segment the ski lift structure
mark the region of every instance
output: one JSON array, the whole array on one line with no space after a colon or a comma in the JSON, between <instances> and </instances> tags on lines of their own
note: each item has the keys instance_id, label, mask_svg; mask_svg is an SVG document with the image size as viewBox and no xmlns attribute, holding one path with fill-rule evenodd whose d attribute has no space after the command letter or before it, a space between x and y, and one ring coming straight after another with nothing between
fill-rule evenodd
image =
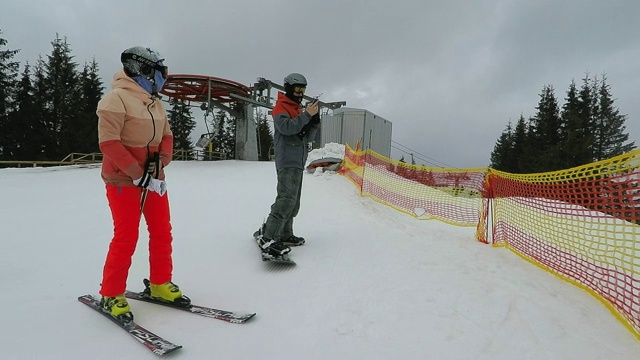
<instances>
[{"instance_id":1,"label":"ski lift structure","mask_svg":"<svg viewBox=\"0 0 640 360\"><path fill-rule=\"evenodd\" d=\"M236 118L235 159L257 161L258 155L257 127L254 118L254 108L259 107L272 109L272 89L284 91L284 87L264 78L258 78L256 83L251 86L247 86L238 82L217 77L201 75L183 74L170 74L167 79L160 93L171 98L186 101L189 105L193 103L200 104L199 108L205 112L205 117L213 113L214 108L223 109ZM212 133L204 133L197 142L198 147L211 149ZM322 107L333 110L346 105L345 101L328 103L320 101ZM312 97L304 96L306 100L311 101Z\"/></svg>"}]
</instances>

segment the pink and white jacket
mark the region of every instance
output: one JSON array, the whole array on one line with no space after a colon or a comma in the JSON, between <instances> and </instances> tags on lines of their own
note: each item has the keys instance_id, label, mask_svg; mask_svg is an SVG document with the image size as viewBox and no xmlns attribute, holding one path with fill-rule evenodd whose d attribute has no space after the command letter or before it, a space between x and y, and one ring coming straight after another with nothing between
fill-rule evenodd
<instances>
[{"instance_id":1,"label":"pink and white jacket","mask_svg":"<svg viewBox=\"0 0 640 360\"><path fill-rule=\"evenodd\" d=\"M103 154L102 169L101 176L106 184L120 186L135 186L132 181L139 178L143 175L146 158L157 151L160 155L161 167L158 178L164 179L164 172L162 168L171 162L173 151L173 137L164 107L160 99L153 97L121 70L114 75L111 90L100 100L97 110L99 147Z\"/></svg>"}]
</instances>

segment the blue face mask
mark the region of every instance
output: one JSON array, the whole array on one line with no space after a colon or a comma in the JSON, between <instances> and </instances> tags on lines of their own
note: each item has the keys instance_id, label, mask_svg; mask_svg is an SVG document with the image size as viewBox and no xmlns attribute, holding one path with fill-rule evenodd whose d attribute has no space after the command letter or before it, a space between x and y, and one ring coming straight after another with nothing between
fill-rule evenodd
<instances>
[{"instance_id":1,"label":"blue face mask","mask_svg":"<svg viewBox=\"0 0 640 360\"><path fill-rule=\"evenodd\" d=\"M150 94L154 94L153 88L153 84L150 80L145 77L139 75L131 78ZM156 87L156 92L160 91L164 85L165 81L161 72L155 69L154 75L154 79Z\"/></svg>"},{"instance_id":2,"label":"blue face mask","mask_svg":"<svg viewBox=\"0 0 640 360\"><path fill-rule=\"evenodd\" d=\"M152 94L152 89L153 85L152 82L145 77L138 75L137 76L133 76L132 79L137 83L145 90L150 94Z\"/></svg>"},{"instance_id":3,"label":"blue face mask","mask_svg":"<svg viewBox=\"0 0 640 360\"><path fill-rule=\"evenodd\" d=\"M156 70L155 69L154 78L158 93L163 88L165 81L165 80L162 73L160 71Z\"/></svg>"}]
</instances>

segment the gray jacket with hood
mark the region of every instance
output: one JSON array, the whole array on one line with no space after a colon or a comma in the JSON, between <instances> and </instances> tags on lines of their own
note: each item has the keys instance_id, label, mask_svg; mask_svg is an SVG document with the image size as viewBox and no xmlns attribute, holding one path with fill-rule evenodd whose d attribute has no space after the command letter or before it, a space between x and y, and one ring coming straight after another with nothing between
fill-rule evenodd
<instances>
[{"instance_id":1,"label":"gray jacket with hood","mask_svg":"<svg viewBox=\"0 0 640 360\"><path fill-rule=\"evenodd\" d=\"M278 93L278 98L272 112L274 124L274 145L276 168L278 170L285 168L298 168L303 170L308 156L307 148L307 144L315 138L319 125L310 123L311 115L302 109L300 104L290 99L284 93Z\"/></svg>"}]
</instances>

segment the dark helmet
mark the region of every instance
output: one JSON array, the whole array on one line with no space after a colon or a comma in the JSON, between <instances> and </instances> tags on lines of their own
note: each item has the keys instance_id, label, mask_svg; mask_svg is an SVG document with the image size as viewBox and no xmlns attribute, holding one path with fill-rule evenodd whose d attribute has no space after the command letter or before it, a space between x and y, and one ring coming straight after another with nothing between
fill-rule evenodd
<instances>
[{"instance_id":1,"label":"dark helmet","mask_svg":"<svg viewBox=\"0 0 640 360\"><path fill-rule=\"evenodd\" d=\"M154 70L160 71L166 79L167 71L167 67L162 64L164 60L159 53L147 47L135 46L125 50L121 55L121 61L123 65L125 73L130 77L140 75L150 80L153 80L155 75Z\"/></svg>"},{"instance_id":2,"label":"dark helmet","mask_svg":"<svg viewBox=\"0 0 640 360\"><path fill-rule=\"evenodd\" d=\"M284 78L284 85L301 85L305 86L307 85L307 81L305 77L301 74L297 73L291 73Z\"/></svg>"}]
</instances>

